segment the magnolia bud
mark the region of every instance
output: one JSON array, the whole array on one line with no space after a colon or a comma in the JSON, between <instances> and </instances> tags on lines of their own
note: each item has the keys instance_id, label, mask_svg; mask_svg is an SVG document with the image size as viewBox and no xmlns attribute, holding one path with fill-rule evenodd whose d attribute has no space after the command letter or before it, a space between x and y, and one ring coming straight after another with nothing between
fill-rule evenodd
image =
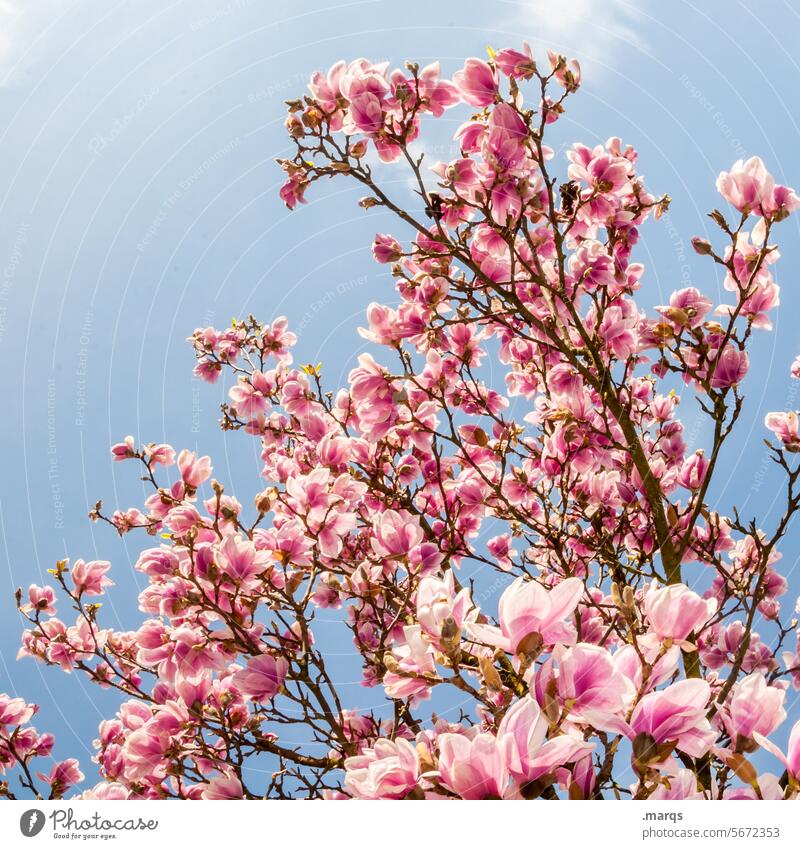
<instances>
[{"instance_id":1,"label":"magnolia bud","mask_svg":"<svg viewBox=\"0 0 800 849\"><path fill-rule=\"evenodd\" d=\"M532 656L534 659L541 651L543 644L542 636L537 632L532 632L524 637L519 643L516 650L516 654L522 656Z\"/></svg>"},{"instance_id":2,"label":"magnolia bud","mask_svg":"<svg viewBox=\"0 0 800 849\"><path fill-rule=\"evenodd\" d=\"M436 765L433 757L428 747L425 743L421 742L416 744L416 750L418 754L420 767L421 772L429 772L435 769Z\"/></svg>"},{"instance_id":3,"label":"magnolia bud","mask_svg":"<svg viewBox=\"0 0 800 849\"><path fill-rule=\"evenodd\" d=\"M696 253L700 255L710 255L712 252L712 246L708 240L697 237L693 237L691 240L692 246Z\"/></svg>"},{"instance_id":4,"label":"magnolia bud","mask_svg":"<svg viewBox=\"0 0 800 849\"><path fill-rule=\"evenodd\" d=\"M561 710L556 696L557 682L552 678L548 683L545 689L542 707L544 713L549 722L553 724L557 722L560 716Z\"/></svg>"},{"instance_id":5,"label":"magnolia bud","mask_svg":"<svg viewBox=\"0 0 800 849\"><path fill-rule=\"evenodd\" d=\"M632 744L632 759L634 768L640 776L644 774L655 764L661 763L669 757L675 747L675 741L658 743L650 734L643 732L636 735Z\"/></svg>"},{"instance_id":6,"label":"magnolia bud","mask_svg":"<svg viewBox=\"0 0 800 849\"><path fill-rule=\"evenodd\" d=\"M486 686L490 689L497 691L502 690L503 686L502 681L491 659L485 656L479 656L478 661L482 677Z\"/></svg>"},{"instance_id":7,"label":"magnolia bud","mask_svg":"<svg viewBox=\"0 0 800 849\"><path fill-rule=\"evenodd\" d=\"M460 646L461 630L452 616L448 616L442 623L441 630L441 636L442 642L446 650L450 651Z\"/></svg>"},{"instance_id":8,"label":"magnolia bud","mask_svg":"<svg viewBox=\"0 0 800 849\"><path fill-rule=\"evenodd\" d=\"M622 594L622 598L623 604L626 608L630 609L634 609L634 599L635 601L634 593L631 587L626 585L623 590Z\"/></svg>"},{"instance_id":9,"label":"magnolia bud","mask_svg":"<svg viewBox=\"0 0 800 849\"><path fill-rule=\"evenodd\" d=\"M299 117L293 114L290 114L285 121L285 126L290 136L294 138L302 138L305 134L305 130L302 122Z\"/></svg>"},{"instance_id":10,"label":"magnolia bud","mask_svg":"<svg viewBox=\"0 0 800 849\"><path fill-rule=\"evenodd\" d=\"M266 489L256 495L254 500L256 509L261 513L264 514L270 511L274 502L274 489Z\"/></svg>"},{"instance_id":11,"label":"magnolia bud","mask_svg":"<svg viewBox=\"0 0 800 849\"><path fill-rule=\"evenodd\" d=\"M488 445L489 441L488 435L486 433L482 428L476 428L474 432L474 439L475 443L481 447L485 447Z\"/></svg>"},{"instance_id":12,"label":"magnolia bud","mask_svg":"<svg viewBox=\"0 0 800 849\"><path fill-rule=\"evenodd\" d=\"M740 779L748 784L753 785L757 782L757 772L753 766L742 754L736 753L732 753L725 758L726 763Z\"/></svg>"}]
</instances>

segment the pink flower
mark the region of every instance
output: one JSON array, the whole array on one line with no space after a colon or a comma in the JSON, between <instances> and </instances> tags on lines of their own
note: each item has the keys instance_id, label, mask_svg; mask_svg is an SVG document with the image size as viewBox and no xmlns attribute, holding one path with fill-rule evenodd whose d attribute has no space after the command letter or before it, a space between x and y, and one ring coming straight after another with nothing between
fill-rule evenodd
<instances>
[{"instance_id":1,"label":"pink flower","mask_svg":"<svg viewBox=\"0 0 800 849\"><path fill-rule=\"evenodd\" d=\"M110 570L111 564L106 561L95 561L85 562L81 560L77 560L70 570L76 593L97 596L104 594L105 587L114 585L112 581L105 574Z\"/></svg>"},{"instance_id":2,"label":"pink flower","mask_svg":"<svg viewBox=\"0 0 800 849\"><path fill-rule=\"evenodd\" d=\"M212 469L210 458L206 456L198 458L195 453L185 449L180 452L177 460L179 471L182 479L186 486L196 489L210 477Z\"/></svg>"},{"instance_id":3,"label":"pink flower","mask_svg":"<svg viewBox=\"0 0 800 849\"><path fill-rule=\"evenodd\" d=\"M762 213L766 216L778 221L785 219L791 213L800 208L800 199L793 189L782 185L775 185L771 194L763 198L761 203Z\"/></svg>"},{"instance_id":4,"label":"pink flower","mask_svg":"<svg viewBox=\"0 0 800 849\"><path fill-rule=\"evenodd\" d=\"M793 725L788 742L787 753L785 756L776 746L757 730L753 732L753 738L764 748L779 758L786 768L788 774L796 780L800 778L800 720Z\"/></svg>"},{"instance_id":5,"label":"pink flower","mask_svg":"<svg viewBox=\"0 0 800 849\"><path fill-rule=\"evenodd\" d=\"M314 99L327 111L333 111L337 105L336 101L340 94L340 84L342 76L347 66L344 61L340 60L331 67L325 77L318 71L312 74L309 84L309 89Z\"/></svg>"},{"instance_id":6,"label":"pink flower","mask_svg":"<svg viewBox=\"0 0 800 849\"><path fill-rule=\"evenodd\" d=\"M535 71L535 64L530 47L527 43L523 43L523 52L509 48L498 51L494 57L495 64L502 73L511 78L517 78L530 79Z\"/></svg>"},{"instance_id":7,"label":"pink flower","mask_svg":"<svg viewBox=\"0 0 800 849\"><path fill-rule=\"evenodd\" d=\"M62 798L64 792L74 785L79 783L84 780L84 776L79 767L79 763L76 759L72 758L54 764L47 776L39 772L37 776L50 785L53 798Z\"/></svg>"},{"instance_id":8,"label":"pink flower","mask_svg":"<svg viewBox=\"0 0 800 849\"><path fill-rule=\"evenodd\" d=\"M423 533L417 521L410 515L392 510L388 510L373 519L374 535L371 541L372 548L379 557L401 557L406 555L423 540Z\"/></svg>"},{"instance_id":9,"label":"pink flower","mask_svg":"<svg viewBox=\"0 0 800 849\"><path fill-rule=\"evenodd\" d=\"M713 615L717 609L717 601L713 599L704 600L682 583L660 587L654 581L649 587L643 602L643 609L652 630L660 641L666 640L683 641L694 631L698 631Z\"/></svg>"},{"instance_id":10,"label":"pink flower","mask_svg":"<svg viewBox=\"0 0 800 849\"><path fill-rule=\"evenodd\" d=\"M574 642L576 635L574 625L564 621L573 615L584 589L583 582L576 578L566 579L551 590L546 590L540 583L519 577L505 590L499 601L498 612L502 637L496 644L509 651L516 652L524 639L533 634L539 634L545 645Z\"/></svg>"},{"instance_id":11,"label":"pink flower","mask_svg":"<svg viewBox=\"0 0 800 849\"><path fill-rule=\"evenodd\" d=\"M786 712L783 706L786 691L777 687L768 685L763 674L756 672L746 676L734 685L722 715L727 729L733 741L737 738L752 738L755 732L765 737L772 733L786 718Z\"/></svg>"},{"instance_id":12,"label":"pink flower","mask_svg":"<svg viewBox=\"0 0 800 849\"><path fill-rule=\"evenodd\" d=\"M800 451L800 433L798 416L796 412L791 411L789 412L772 412L767 414L765 418L765 425L769 429L779 438L785 448L791 452L796 452Z\"/></svg>"},{"instance_id":13,"label":"pink flower","mask_svg":"<svg viewBox=\"0 0 800 849\"><path fill-rule=\"evenodd\" d=\"M588 167L589 185L603 193L615 192L621 189L627 182L629 165L622 157L614 157L607 154L603 154L592 159Z\"/></svg>"},{"instance_id":14,"label":"pink flower","mask_svg":"<svg viewBox=\"0 0 800 849\"><path fill-rule=\"evenodd\" d=\"M717 189L724 198L741 212L748 211L760 211L761 202L764 197L771 195L774 184L773 178L767 171L762 160L755 156L745 161L741 159L735 162L730 172L721 172L716 183Z\"/></svg>"},{"instance_id":15,"label":"pink flower","mask_svg":"<svg viewBox=\"0 0 800 849\"><path fill-rule=\"evenodd\" d=\"M369 134L377 133L382 127L384 119L383 112L384 103L389 87L386 77L387 64L374 65L361 58L351 63L340 77L341 94L349 101L348 117L350 123L345 125L345 132L353 132L357 131Z\"/></svg>"},{"instance_id":16,"label":"pink flower","mask_svg":"<svg viewBox=\"0 0 800 849\"><path fill-rule=\"evenodd\" d=\"M440 79L440 62L434 62L424 67L419 74L419 88L420 98L427 110L436 117L440 117L446 109L459 103L461 99L459 91L452 82Z\"/></svg>"},{"instance_id":17,"label":"pink flower","mask_svg":"<svg viewBox=\"0 0 800 849\"><path fill-rule=\"evenodd\" d=\"M681 485L688 489L693 491L699 489L702 485L705 479L710 463L702 450L698 450L684 461L679 473L678 480Z\"/></svg>"},{"instance_id":18,"label":"pink flower","mask_svg":"<svg viewBox=\"0 0 800 849\"><path fill-rule=\"evenodd\" d=\"M635 353L638 347L639 339L637 331L638 317L635 312L631 309L630 302L623 301L621 305L608 307L603 313L598 332L605 343L610 353L617 358L624 359Z\"/></svg>"},{"instance_id":19,"label":"pink flower","mask_svg":"<svg viewBox=\"0 0 800 849\"><path fill-rule=\"evenodd\" d=\"M565 56L558 54L551 50L547 50L548 57L554 77L559 84L569 91L573 91L579 87L581 78L581 70L578 61L574 59L568 61Z\"/></svg>"},{"instance_id":20,"label":"pink flower","mask_svg":"<svg viewBox=\"0 0 800 849\"><path fill-rule=\"evenodd\" d=\"M231 774L217 776L210 780L201 794L202 799L217 800L223 800L242 799L244 795L243 789L240 781L232 772Z\"/></svg>"},{"instance_id":21,"label":"pink flower","mask_svg":"<svg viewBox=\"0 0 800 849\"><path fill-rule=\"evenodd\" d=\"M669 307L656 307L662 314L679 324L685 323L692 328L700 326L713 305L711 300L694 287L687 287L676 291L671 295Z\"/></svg>"},{"instance_id":22,"label":"pink flower","mask_svg":"<svg viewBox=\"0 0 800 849\"><path fill-rule=\"evenodd\" d=\"M725 800L785 800L785 792L779 781L778 777L769 773L758 775L755 783L758 787L739 785L732 785L727 787L721 797Z\"/></svg>"},{"instance_id":23,"label":"pink flower","mask_svg":"<svg viewBox=\"0 0 800 849\"><path fill-rule=\"evenodd\" d=\"M570 649L556 648L553 658L557 665L556 691L560 700L567 708L571 719L575 721L592 721L600 715L618 714L622 711L626 698L633 695L631 685L618 670L608 650L602 647L586 643L579 643ZM537 681L537 698L546 681L547 673L542 666L543 682Z\"/></svg>"},{"instance_id":24,"label":"pink flower","mask_svg":"<svg viewBox=\"0 0 800 849\"><path fill-rule=\"evenodd\" d=\"M28 722L34 714L36 707L19 698L12 698L4 693L0 695L0 729L5 729L6 726L19 726Z\"/></svg>"},{"instance_id":25,"label":"pink flower","mask_svg":"<svg viewBox=\"0 0 800 849\"><path fill-rule=\"evenodd\" d=\"M264 375L260 372L255 372L247 379L240 377L238 383L229 389L229 396L236 412L241 417L247 419L255 418L267 409L269 400L264 391L266 389L268 394L270 387L264 379Z\"/></svg>"},{"instance_id":26,"label":"pink flower","mask_svg":"<svg viewBox=\"0 0 800 849\"><path fill-rule=\"evenodd\" d=\"M424 632L439 649L448 648L442 641L443 628L451 627L455 633L448 636L451 648L460 642L462 628L468 612L473 607L470 596L469 589L465 588L455 593L453 570L448 570L443 579L428 577L422 579L417 587L416 598L417 620Z\"/></svg>"},{"instance_id":27,"label":"pink flower","mask_svg":"<svg viewBox=\"0 0 800 849\"><path fill-rule=\"evenodd\" d=\"M155 444L151 443L144 447L144 452L151 464L156 465L170 466L174 464L175 460L175 451L173 447L167 444Z\"/></svg>"},{"instance_id":28,"label":"pink flower","mask_svg":"<svg viewBox=\"0 0 800 849\"><path fill-rule=\"evenodd\" d=\"M524 152L523 142L528 137L528 130L522 118L517 110L504 102L496 104L491 113L488 124L488 147L495 156L495 164L499 171L507 171L520 164L521 157Z\"/></svg>"},{"instance_id":29,"label":"pink flower","mask_svg":"<svg viewBox=\"0 0 800 849\"><path fill-rule=\"evenodd\" d=\"M492 104L498 92L498 83L496 74L487 63L476 58L468 58L463 69L453 73L453 82L460 92L465 102L476 107L484 107Z\"/></svg>"},{"instance_id":30,"label":"pink flower","mask_svg":"<svg viewBox=\"0 0 800 849\"><path fill-rule=\"evenodd\" d=\"M403 252L401 246L392 235L376 234L373 243L373 255L376 261L380 263L388 263L395 262L401 258Z\"/></svg>"},{"instance_id":31,"label":"pink flower","mask_svg":"<svg viewBox=\"0 0 800 849\"><path fill-rule=\"evenodd\" d=\"M419 625L408 625L403 627L403 636L395 642L392 648L391 656L397 663L397 671L387 671L383 679L384 687L387 695L392 698L412 699L412 704L422 698L427 698L430 692L431 680L436 678L435 660L432 646L424 639Z\"/></svg>"},{"instance_id":32,"label":"pink flower","mask_svg":"<svg viewBox=\"0 0 800 849\"><path fill-rule=\"evenodd\" d=\"M263 654L249 660L245 669L234 674L232 680L235 685L243 695L250 697L257 701L267 701L275 696L282 686L289 669L287 661L281 657L276 658L269 654Z\"/></svg>"},{"instance_id":33,"label":"pink flower","mask_svg":"<svg viewBox=\"0 0 800 849\"><path fill-rule=\"evenodd\" d=\"M279 191L279 195L289 210L294 209L297 203L308 203L304 195L309 183L306 179L294 179L290 178L281 187ZM202 360L198 367L200 375L209 382L213 382L219 377L219 371L217 365L212 361L207 361L203 364Z\"/></svg>"},{"instance_id":34,"label":"pink flower","mask_svg":"<svg viewBox=\"0 0 800 849\"><path fill-rule=\"evenodd\" d=\"M556 768L570 762L574 762L592 752L594 744L585 742L582 738L562 735L546 741L549 724L536 701L526 695L513 704L506 713L498 729L497 741L505 767L513 779L521 784L533 781Z\"/></svg>"},{"instance_id":35,"label":"pink flower","mask_svg":"<svg viewBox=\"0 0 800 849\"><path fill-rule=\"evenodd\" d=\"M738 160L733 166L730 172L722 172L717 179L717 189L723 197L741 212L766 216L781 220L800 207L800 200L793 190L785 186L775 184L773 177L766 169L762 159L754 156L746 161Z\"/></svg>"},{"instance_id":36,"label":"pink flower","mask_svg":"<svg viewBox=\"0 0 800 849\"><path fill-rule=\"evenodd\" d=\"M251 541L237 534L226 537L218 549L216 559L220 572L234 583L248 589L254 589L258 584L260 575L265 571L271 560L267 552L257 550Z\"/></svg>"},{"instance_id":37,"label":"pink flower","mask_svg":"<svg viewBox=\"0 0 800 849\"><path fill-rule=\"evenodd\" d=\"M634 734L648 734L658 743L675 742L677 748L692 757L699 757L707 753L716 738L716 734L705 715L711 694L708 682L697 679L688 679L674 683L664 690L645 695L636 706L631 717L630 726Z\"/></svg>"},{"instance_id":38,"label":"pink flower","mask_svg":"<svg viewBox=\"0 0 800 849\"><path fill-rule=\"evenodd\" d=\"M32 583L28 590L29 604L25 605L23 609L31 610L50 615L56 615L55 598L55 590L50 586L45 586L41 587Z\"/></svg>"},{"instance_id":39,"label":"pink flower","mask_svg":"<svg viewBox=\"0 0 800 849\"><path fill-rule=\"evenodd\" d=\"M135 456L135 444L134 437L129 435L123 441L112 446L111 451L113 458L115 462L131 458Z\"/></svg>"},{"instance_id":40,"label":"pink flower","mask_svg":"<svg viewBox=\"0 0 800 849\"><path fill-rule=\"evenodd\" d=\"M739 349L728 343L717 356L716 360L712 363L713 373L711 384L713 388L720 389L728 388L737 384L745 377L749 368L749 358L746 352Z\"/></svg>"},{"instance_id":41,"label":"pink flower","mask_svg":"<svg viewBox=\"0 0 800 849\"><path fill-rule=\"evenodd\" d=\"M495 737L486 733L478 733L471 739L464 734L445 733L438 736L437 740L439 751L438 766L440 779L445 786L465 800L497 799L502 797L508 780L508 775Z\"/></svg>"},{"instance_id":42,"label":"pink flower","mask_svg":"<svg viewBox=\"0 0 800 849\"><path fill-rule=\"evenodd\" d=\"M705 798L704 794L698 789L698 782L696 773L692 770L686 769L678 769L675 774L669 774L669 785L661 784L648 796L648 800L655 801L668 801L700 800Z\"/></svg>"},{"instance_id":43,"label":"pink flower","mask_svg":"<svg viewBox=\"0 0 800 849\"><path fill-rule=\"evenodd\" d=\"M415 747L405 739L399 737L394 740L380 739L360 754L346 759L344 789L357 799L401 799L416 787L419 777L419 758Z\"/></svg>"},{"instance_id":44,"label":"pink flower","mask_svg":"<svg viewBox=\"0 0 800 849\"><path fill-rule=\"evenodd\" d=\"M137 781L147 778L164 776L166 772L167 765L164 760L164 756L170 744L169 735L159 731L156 726L149 722L127 735L123 748L124 776L130 781Z\"/></svg>"}]
</instances>

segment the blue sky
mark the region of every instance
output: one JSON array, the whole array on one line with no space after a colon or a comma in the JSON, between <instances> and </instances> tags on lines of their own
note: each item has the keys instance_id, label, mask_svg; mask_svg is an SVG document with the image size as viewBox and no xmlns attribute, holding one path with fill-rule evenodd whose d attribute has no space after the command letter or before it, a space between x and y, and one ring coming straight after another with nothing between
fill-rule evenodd
<instances>
[{"instance_id":1,"label":"blue sky","mask_svg":"<svg viewBox=\"0 0 800 849\"><path fill-rule=\"evenodd\" d=\"M285 313L301 334L298 358L322 363L330 387L340 386L364 343L355 333L369 301L394 298L387 274L369 256L372 235L391 226L380 214L367 215L355 205L359 193L344 182L312 189L309 206L289 215L276 195L282 176L273 159L286 153L283 100L300 94L310 73L341 58L440 60L449 74L468 56L529 40L539 57L551 45L582 60L585 84L551 139L558 150L575 140L593 144L617 134L640 150L639 168L655 193L669 192L674 200L669 218L646 226L638 257L648 266L643 301L655 305L689 281L720 299L721 279L689 247L690 236L711 233L704 212L719 203L713 186L717 173L742 156L761 155L778 179L799 187L797 92L800 70L793 56L800 34L800 14L788 1L768 0L758 8L739 2L667 3L609 0L388 3L383 0L343 3L170 0L0 0L0 354L3 360L0 514L0 690L26 696L43 706L39 724L58 733L58 756L76 755L88 765L87 745L116 700L79 680L15 658L21 626L13 607L14 587L42 581L55 560L63 556L112 559L116 585L102 610L110 624L135 627L141 578L131 567L144 538L122 539L85 518L89 505L101 497L108 506L139 504L143 491L130 467L111 464L107 446L128 434L212 454L216 476L246 504L259 487L257 445L245 436L223 438L215 423L222 392L191 379L193 357L184 340L197 325L227 324L232 316L252 312L266 320ZM783 257L776 272L782 291L775 332L756 337L745 412L714 492L721 510L737 502L744 513L775 518L779 481L765 460L763 417L768 410L799 406L787 367L800 348L798 284L800 233L793 219L779 229ZM428 147L433 158L453 156L449 136L462 118L460 112L441 122ZM800 588L794 571L800 549L794 529L782 549L794 596ZM705 434L689 404L682 414L699 448ZM351 643L331 629L332 650L348 656ZM386 169L398 192L407 190L401 174Z\"/></svg>"}]
</instances>

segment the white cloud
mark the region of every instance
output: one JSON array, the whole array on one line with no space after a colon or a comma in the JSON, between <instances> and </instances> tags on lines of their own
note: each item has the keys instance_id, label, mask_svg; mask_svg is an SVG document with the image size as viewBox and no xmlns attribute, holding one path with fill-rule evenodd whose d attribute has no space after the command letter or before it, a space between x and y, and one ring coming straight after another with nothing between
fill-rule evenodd
<instances>
[{"instance_id":1,"label":"white cloud","mask_svg":"<svg viewBox=\"0 0 800 849\"><path fill-rule=\"evenodd\" d=\"M520 35L530 41L535 53L540 56L548 47L580 60L583 66L591 66L594 72L603 67L617 66L636 49L647 50L647 46L642 37L642 0L518 0L510 4L514 10L515 23L519 27Z\"/></svg>"},{"instance_id":2,"label":"white cloud","mask_svg":"<svg viewBox=\"0 0 800 849\"><path fill-rule=\"evenodd\" d=\"M9 57L13 54L22 11L21 4L15 0L0 0L0 70L7 71Z\"/></svg>"},{"instance_id":3,"label":"white cloud","mask_svg":"<svg viewBox=\"0 0 800 849\"><path fill-rule=\"evenodd\" d=\"M53 19L53 13L66 7L66 0L0 0L0 86L12 83L17 74L26 68L32 60L34 53L33 46L36 39Z\"/></svg>"}]
</instances>

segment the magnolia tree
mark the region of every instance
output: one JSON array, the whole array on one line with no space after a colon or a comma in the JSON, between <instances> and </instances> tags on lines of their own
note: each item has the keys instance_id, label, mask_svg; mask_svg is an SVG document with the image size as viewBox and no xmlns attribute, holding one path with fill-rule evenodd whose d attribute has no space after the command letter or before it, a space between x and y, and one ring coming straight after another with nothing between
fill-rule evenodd
<instances>
[{"instance_id":1,"label":"magnolia tree","mask_svg":"<svg viewBox=\"0 0 800 849\"><path fill-rule=\"evenodd\" d=\"M651 195L636 172L636 152L616 138L596 147L574 144L560 165L544 136L580 83L579 64L551 52L541 66L526 45L468 61L447 81L436 64L395 69L360 59L312 76L309 95L290 102L286 126L297 152L280 163L287 176L280 197L293 209L322 178L356 181L364 193L359 206L394 215L405 236L376 235L373 256L392 270L399 304L370 304L363 336L378 348L359 357L344 389L327 391L317 366L292 366L293 335L282 318L266 326L251 316L225 329L197 329L191 338L200 378L232 380L221 426L259 439L266 487L244 506L213 478L210 458L128 438L112 448L114 459L136 464L153 491L142 507L107 513L99 502L89 515L124 534L142 529L154 539L135 564L148 581L138 603L146 618L136 630L118 631L103 625L96 600L110 583L108 561L57 563L52 585L18 592L18 606L28 621L20 652L122 693L118 714L102 722L95 745L98 774L83 798L484 798L787 799L800 795L800 721L783 748L790 688L800 689L795 607L784 602L779 545L800 505L800 431L796 412L770 412L768 452L785 478L785 504L776 523L765 528L732 506L724 515L710 506L710 486L742 407L749 343L778 303L773 228L800 205L792 189L776 184L758 157L736 163L716 184L732 212L712 211L720 245L698 238L692 245L724 274L725 302L717 306L694 286L675 291L666 304L648 312L635 300L645 269L631 257L645 219L664 213L670 198ZM54 741L29 725L36 706L0 696L0 761L32 793L61 797L84 780L75 760L36 769ZM314 627L321 611L352 636L371 703L385 699L385 707L363 712L346 702ZM427 170L415 144L422 122L463 103L471 114L456 132L459 156ZM402 204L375 177L377 159L407 168L421 202ZM689 450L677 407L696 402L711 434L704 450ZM68 622L56 617L56 599L72 611Z\"/></svg>"}]
</instances>

